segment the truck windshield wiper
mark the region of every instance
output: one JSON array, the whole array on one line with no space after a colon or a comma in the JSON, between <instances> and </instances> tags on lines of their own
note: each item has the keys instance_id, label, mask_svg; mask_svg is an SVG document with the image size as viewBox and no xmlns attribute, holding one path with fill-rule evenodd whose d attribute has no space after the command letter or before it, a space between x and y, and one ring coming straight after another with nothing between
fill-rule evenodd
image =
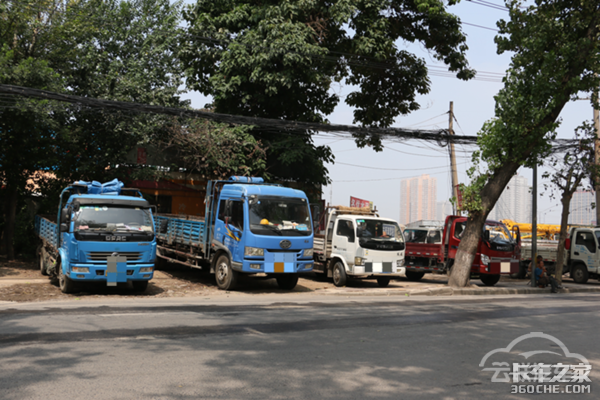
<instances>
[{"instance_id":1,"label":"truck windshield wiper","mask_svg":"<svg viewBox=\"0 0 600 400\"><path fill-rule=\"evenodd\" d=\"M264 228L268 228L273 231L277 232L281 237L282 233L280 229L274 226L270 225L259 224L258 227Z\"/></svg>"}]
</instances>

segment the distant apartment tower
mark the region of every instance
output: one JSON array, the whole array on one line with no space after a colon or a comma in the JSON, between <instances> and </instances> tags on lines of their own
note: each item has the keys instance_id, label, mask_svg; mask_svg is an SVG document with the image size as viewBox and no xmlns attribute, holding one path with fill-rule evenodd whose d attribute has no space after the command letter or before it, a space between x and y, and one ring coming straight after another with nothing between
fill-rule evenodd
<instances>
[{"instance_id":1,"label":"distant apartment tower","mask_svg":"<svg viewBox=\"0 0 600 400\"><path fill-rule=\"evenodd\" d=\"M579 190L574 193L570 204L569 224L586 225L596 225L596 212L595 208L592 208L592 203L595 203L595 192L586 190Z\"/></svg>"},{"instance_id":2,"label":"distant apartment tower","mask_svg":"<svg viewBox=\"0 0 600 400\"><path fill-rule=\"evenodd\" d=\"M446 216L454 214L453 213L453 206L451 202L447 200L445 201L437 201L436 218L438 220L445 221Z\"/></svg>"},{"instance_id":3,"label":"distant apartment tower","mask_svg":"<svg viewBox=\"0 0 600 400\"><path fill-rule=\"evenodd\" d=\"M532 197L527 178L516 175L510 181L502 193L495 206L489 214L488 219L497 220L508 219L523 223L530 223L532 215Z\"/></svg>"},{"instance_id":4,"label":"distant apartment tower","mask_svg":"<svg viewBox=\"0 0 600 400\"><path fill-rule=\"evenodd\" d=\"M402 180L400 184L400 224L406 224L420 220L432 220L436 218L437 188L437 179L425 174L419 177Z\"/></svg>"}]
</instances>

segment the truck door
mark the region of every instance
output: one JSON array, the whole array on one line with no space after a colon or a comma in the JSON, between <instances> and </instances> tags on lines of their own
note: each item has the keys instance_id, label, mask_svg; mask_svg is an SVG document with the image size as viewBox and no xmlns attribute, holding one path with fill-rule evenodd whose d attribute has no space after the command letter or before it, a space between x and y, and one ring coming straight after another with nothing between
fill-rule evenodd
<instances>
[{"instance_id":1,"label":"truck door","mask_svg":"<svg viewBox=\"0 0 600 400\"><path fill-rule=\"evenodd\" d=\"M336 253L342 256L347 263L353 264L354 260L356 244L355 228L352 220L342 219L338 219L336 222L335 233L332 240L332 253Z\"/></svg>"},{"instance_id":2,"label":"truck door","mask_svg":"<svg viewBox=\"0 0 600 400\"><path fill-rule=\"evenodd\" d=\"M243 201L233 199L231 200L221 200L219 206L219 210L215 226L215 232L214 236L216 240L226 246L231 253L232 261L239 262L243 262L243 246L240 245L244 228L244 214Z\"/></svg>"},{"instance_id":3,"label":"truck door","mask_svg":"<svg viewBox=\"0 0 600 400\"><path fill-rule=\"evenodd\" d=\"M585 230L576 232L575 244L573 248L573 259L582 261L586 264L588 271L596 272L596 267L598 263L597 247L596 238L592 231Z\"/></svg>"}]
</instances>

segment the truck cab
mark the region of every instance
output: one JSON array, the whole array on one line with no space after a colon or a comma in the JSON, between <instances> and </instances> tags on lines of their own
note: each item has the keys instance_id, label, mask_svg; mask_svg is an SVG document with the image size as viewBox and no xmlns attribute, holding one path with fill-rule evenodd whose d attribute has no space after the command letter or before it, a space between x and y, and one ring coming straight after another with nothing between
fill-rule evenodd
<instances>
[{"instance_id":1,"label":"truck cab","mask_svg":"<svg viewBox=\"0 0 600 400\"><path fill-rule=\"evenodd\" d=\"M589 278L600 279L600 249L599 245L600 239L600 228L577 228L572 230L570 237L567 241L566 246L568 251L567 264L570 269L570 274L574 281L578 283L586 283Z\"/></svg>"},{"instance_id":2,"label":"truck cab","mask_svg":"<svg viewBox=\"0 0 600 400\"><path fill-rule=\"evenodd\" d=\"M104 191L96 189L85 181L68 186L61 194L56 227L56 257L45 255L42 271L58 276L61 290L66 293L74 291L74 283L86 281L104 281L109 286L115 286L119 283L131 282L135 290L144 291L153 275L156 258L156 243L152 207L136 189L122 189L122 184L115 190ZM53 253L52 249L46 249L46 253ZM46 262L53 258L55 262Z\"/></svg>"},{"instance_id":3,"label":"truck cab","mask_svg":"<svg viewBox=\"0 0 600 400\"><path fill-rule=\"evenodd\" d=\"M498 282L502 274L506 275L518 273L520 261L520 236L517 229L517 236L515 240L508 229L502 222L487 220L484 226L481 239L479 241L471 270L471 276L478 276L485 285L491 286ZM443 239L445 255L447 259L447 268L451 268L467 222L467 218L459 216L448 216L446 219Z\"/></svg>"},{"instance_id":4,"label":"truck cab","mask_svg":"<svg viewBox=\"0 0 600 400\"><path fill-rule=\"evenodd\" d=\"M228 181L211 182L212 188L207 192L212 194L207 204L207 216L213 220L208 222L210 227L207 233L212 250L206 249L205 254L214 254L212 263L218 286L224 290L234 286L237 273L255 274L262 273L275 278L282 289L293 289L298 281L298 274L313 271L313 230L308 198L303 191L276 185L264 184L262 178L233 177Z\"/></svg>"},{"instance_id":5,"label":"truck cab","mask_svg":"<svg viewBox=\"0 0 600 400\"><path fill-rule=\"evenodd\" d=\"M380 286L384 287L388 285L392 277L404 276L404 259L405 245L404 236L397 222L393 220L379 217L375 212L346 209L330 208L325 231L321 234L315 236L315 259L319 264L315 264L315 272L323 274L328 277L332 277L335 286L344 286L347 282L348 277L364 279L375 278Z\"/></svg>"}]
</instances>

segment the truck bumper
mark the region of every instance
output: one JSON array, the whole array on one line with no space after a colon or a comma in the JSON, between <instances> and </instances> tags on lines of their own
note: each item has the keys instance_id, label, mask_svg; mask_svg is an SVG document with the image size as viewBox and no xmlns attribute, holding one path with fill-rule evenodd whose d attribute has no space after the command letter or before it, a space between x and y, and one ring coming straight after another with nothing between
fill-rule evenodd
<instances>
[{"instance_id":1,"label":"truck bumper","mask_svg":"<svg viewBox=\"0 0 600 400\"><path fill-rule=\"evenodd\" d=\"M514 274L519 272L519 260L511 260L513 261L499 262L492 262L488 265L478 264L474 264L472 268L472 273L489 274L499 274L503 275Z\"/></svg>"},{"instance_id":2,"label":"truck bumper","mask_svg":"<svg viewBox=\"0 0 600 400\"><path fill-rule=\"evenodd\" d=\"M264 260L253 260L245 260L241 263L232 262L232 268L240 272L249 273L299 273L310 272L313 270L314 262L312 259L308 260L296 260L267 262Z\"/></svg>"},{"instance_id":3,"label":"truck bumper","mask_svg":"<svg viewBox=\"0 0 600 400\"><path fill-rule=\"evenodd\" d=\"M70 269L69 278L76 281L105 281L108 283L124 283L130 281L138 281L149 280L153 278L154 267L154 263L129 265L118 265L116 273L112 272L107 272L107 264L71 264ZM89 272L83 272L77 270L84 269L87 268Z\"/></svg>"}]
</instances>

